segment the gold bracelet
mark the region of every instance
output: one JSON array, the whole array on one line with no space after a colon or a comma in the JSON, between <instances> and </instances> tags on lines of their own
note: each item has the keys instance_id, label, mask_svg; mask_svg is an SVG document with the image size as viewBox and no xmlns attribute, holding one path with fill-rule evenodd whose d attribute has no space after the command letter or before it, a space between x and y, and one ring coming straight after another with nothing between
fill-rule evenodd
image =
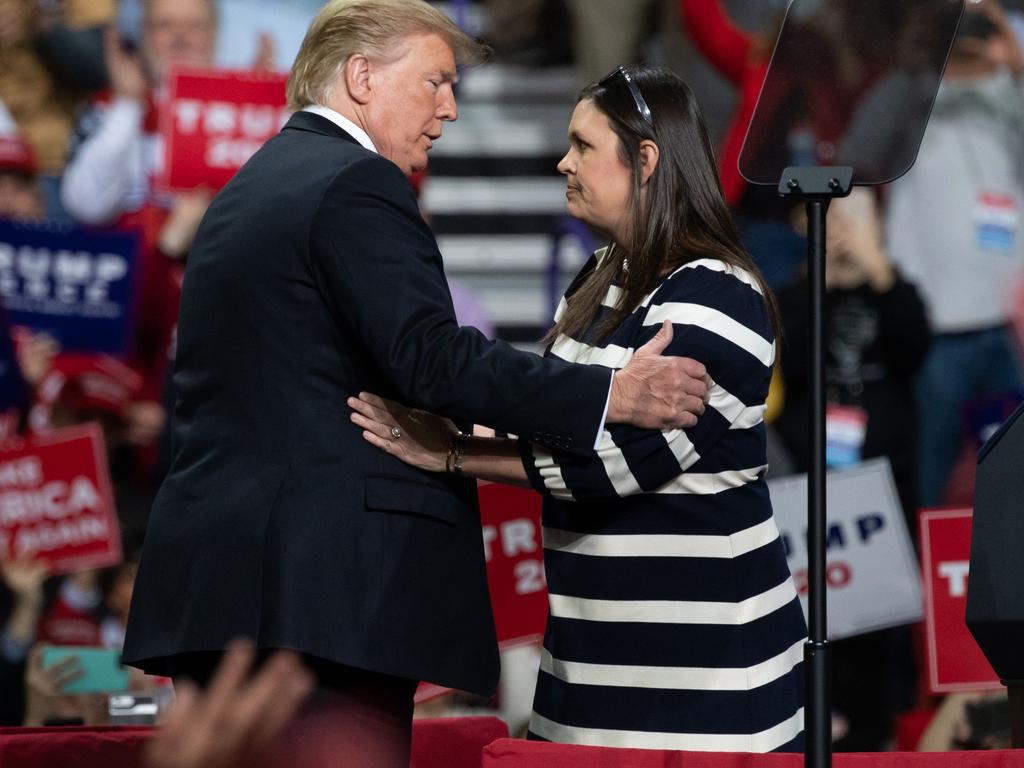
<instances>
[{"instance_id":1,"label":"gold bracelet","mask_svg":"<svg viewBox=\"0 0 1024 768\"><path fill-rule=\"evenodd\" d=\"M455 448L455 441L456 437L454 434L449 441L445 464L445 473L452 473L452 459L454 458Z\"/></svg>"},{"instance_id":2,"label":"gold bracelet","mask_svg":"<svg viewBox=\"0 0 1024 768\"><path fill-rule=\"evenodd\" d=\"M445 471L448 473L462 474L462 461L465 449L465 441L466 435L459 430L452 437L449 443L445 464Z\"/></svg>"},{"instance_id":3,"label":"gold bracelet","mask_svg":"<svg viewBox=\"0 0 1024 768\"><path fill-rule=\"evenodd\" d=\"M451 463L451 467L450 471L457 476L463 476L463 463L467 443L468 435L460 431L453 438L450 447Z\"/></svg>"}]
</instances>

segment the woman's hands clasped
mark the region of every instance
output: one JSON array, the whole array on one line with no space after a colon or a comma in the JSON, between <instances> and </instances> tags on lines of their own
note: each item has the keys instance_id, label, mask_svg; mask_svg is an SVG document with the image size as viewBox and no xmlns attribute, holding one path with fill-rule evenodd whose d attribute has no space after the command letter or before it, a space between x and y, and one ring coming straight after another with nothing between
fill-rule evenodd
<instances>
[{"instance_id":1,"label":"woman's hands clasped","mask_svg":"<svg viewBox=\"0 0 1024 768\"><path fill-rule=\"evenodd\" d=\"M346 402L352 410L351 420L363 429L363 436L369 443L414 467L433 472L444 472L452 438L460 432L452 421L425 411L413 409L369 393L360 393L359 398L351 397Z\"/></svg>"}]
</instances>

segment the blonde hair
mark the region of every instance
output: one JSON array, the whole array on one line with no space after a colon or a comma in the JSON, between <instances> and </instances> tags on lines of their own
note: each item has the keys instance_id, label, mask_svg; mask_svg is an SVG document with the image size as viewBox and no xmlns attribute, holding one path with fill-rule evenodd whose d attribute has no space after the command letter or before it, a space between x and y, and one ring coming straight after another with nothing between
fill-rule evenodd
<instances>
[{"instance_id":1,"label":"blonde hair","mask_svg":"<svg viewBox=\"0 0 1024 768\"><path fill-rule=\"evenodd\" d=\"M420 33L436 33L450 45L458 63L470 66L481 62L486 55L486 48L461 31L449 17L423 0L330 0L318 14L306 34L289 76L287 90L288 106L295 111L316 103L322 104L329 99L331 87L348 58L357 53L384 59L404 37Z\"/></svg>"}]
</instances>

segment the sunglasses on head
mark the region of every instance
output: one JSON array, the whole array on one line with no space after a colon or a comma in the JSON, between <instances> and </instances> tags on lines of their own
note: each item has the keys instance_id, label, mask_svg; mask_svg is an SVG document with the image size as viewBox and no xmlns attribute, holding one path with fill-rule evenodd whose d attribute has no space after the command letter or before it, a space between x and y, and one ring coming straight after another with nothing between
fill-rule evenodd
<instances>
[{"instance_id":1,"label":"sunglasses on head","mask_svg":"<svg viewBox=\"0 0 1024 768\"><path fill-rule=\"evenodd\" d=\"M598 86L605 87L617 77L621 77L624 81L628 90L631 95L642 118L653 128L653 120L651 112L638 86L634 83L631 74L622 66L620 66L607 75L598 82Z\"/></svg>"}]
</instances>

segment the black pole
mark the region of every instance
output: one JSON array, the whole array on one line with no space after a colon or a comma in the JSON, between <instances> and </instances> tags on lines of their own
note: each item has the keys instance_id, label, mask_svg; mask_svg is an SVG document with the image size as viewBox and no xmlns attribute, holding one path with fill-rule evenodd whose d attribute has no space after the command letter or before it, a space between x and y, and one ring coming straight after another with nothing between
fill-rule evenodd
<instances>
[{"instance_id":1,"label":"black pole","mask_svg":"<svg viewBox=\"0 0 1024 768\"><path fill-rule=\"evenodd\" d=\"M852 188L853 167L839 167L790 167L785 170L778 188L779 195L806 203L808 229L809 321L811 329L809 351L810 398L809 429L810 457L808 479L808 640L804 651L805 695L805 768L832 768L831 719L831 649L827 640L826 551L825 344L824 334L826 231L826 214L832 198L848 196Z\"/></svg>"},{"instance_id":2,"label":"black pole","mask_svg":"<svg viewBox=\"0 0 1024 768\"><path fill-rule=\"evenodd\" d=\"M811 398L809 419L810 459L808 482L808 530L809 638L805 648L806 699L805 707L805 767L810 768L831 768L831 650L827 639L826 557L826 492L824 319L826 234L826 216L830 198L813 198L806 201L808 228L808 261L810 296L810 378Z\"/></svg>"}]
</instances>

